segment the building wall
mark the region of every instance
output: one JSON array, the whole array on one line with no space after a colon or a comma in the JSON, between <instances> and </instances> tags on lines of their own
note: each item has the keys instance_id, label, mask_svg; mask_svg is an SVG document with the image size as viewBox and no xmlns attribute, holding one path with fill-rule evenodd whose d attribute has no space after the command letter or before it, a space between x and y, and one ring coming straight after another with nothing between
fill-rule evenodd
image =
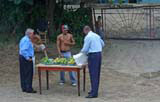
<instances>
[{"instance_id":1,"label":"building wall","mask_svg":"<svg viewBox=\"0 0 160 102\"><path fill-rule=\"evenodd\" d=\"M110 0L64 0L65 2L69 2L73 4L79 4L80 2L81 1L88 2L89 3L93 2L91 3L108 3L109 1ZM127 3L137 1L137 3L160 3L160 0L123 0L124 3ZM119 0L113 0L115 4L118 3Z\"/></svg>"},{"instance_id":2,"label":"building wall","mask_svg":"<svg viewBox=\"0 0 160 102\"><path fill-rule=\"evenodd\" d=\"M160 0L137 0L137 3L160 3ZM130 0L125 0L126 2Z\"/></svg>"},{"instance_id":3,"label":"building wall","mask_svg":"<svg viewBox=\"0 0 160 102\"><path fill-rule=\"evenodd\" d=\"M141 3L160 3L160 0L142 0Z\"/></svg>"},{"instance_id":4,"label":"building wall","mask_svg":"<svg viewBox=\"0 0 160 102\"><path fill-rule=\"evenodd\" d=\"M160 0L136 0L137 1L137 3L160 3ZM129 3L129 1L131 2L133 2L134 0L123 0L124 1L124 3ZM114 3L118 3L119 0L114 0ZM99 1L103 1L103 0L99 0ZM106 3L108 0L106 0ZM105 0L104 1L105 1Z\"/></svg>"}]
</instances>

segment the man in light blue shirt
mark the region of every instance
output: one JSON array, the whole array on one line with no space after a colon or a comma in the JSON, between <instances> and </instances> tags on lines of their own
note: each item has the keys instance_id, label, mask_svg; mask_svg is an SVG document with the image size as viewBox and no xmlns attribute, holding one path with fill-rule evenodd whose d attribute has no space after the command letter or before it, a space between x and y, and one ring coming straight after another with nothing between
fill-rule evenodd
<instances>
[{"instance_id":1,"label":"man in light blue shirt","mask_svg":"<svg viewBox=\"0 0 160 102\"><path fill-rule=\"evenodd\" d=\"M84 44L82 49L81 52L88 54L88 53L101 52L102 52L102 48L104 47L104 43L100 36L97 34L91 31L90 28L88 28L86 25L87 29L88 30L88 29L90 30L85 33L86 35L87 34L84 40ZM84 32L85 32L85 28L84 27Z\"/></svg>"},{"instance_id":2,"label":"man in light blue shirt","mask_svg":"<svg viewBox=\"0 0 160 102\"><path fill-rule=\"evenodd\" d=\"M86 36L84 40L84 44L82 49L81 52L84 53L88 54L88 65L90 77L91 85L91 89L88 96L85 97L87 98L94 98L98 97L99 82L100 78L101 65L101 61L102 57L101 56L102 48L104 47L104 43L100 36L97 34L91 31L91 28L89 26L85 26L83 30L83 31L86 35Z\"/></svg>"},{"instance_id":3,"label":"man in light blue shirt","mask_svg":"<svg viewBox=\"0 0 160 102\"><path fill-rule=\"evenodd\" d=\"M31 35L25 35L21 40L19 45L20 51L19 49L19 54L23 56L26 60L31 60L29 61L33 60L30 58L34 57L34 50L33 45L30 38L33 36Z\"/></svg>"},{"instance_id":4,"label":"man in light blue shirt","mask_svg":"<svg viewBox=\"0 0 160 102\"><path fill-rule=\"evenodd\" d=\"M23 92L32 93L36 93L36 91L34 91L32 87L33 73L33 63L32 59L34 56L34 50L33 45L31 39L33 39L34 35L34 30L29 28L28 28L25 33L25 35L21 40L19 46L19 57L20 71L20 75L21 87Z\"/></svg>"}]
</instances>

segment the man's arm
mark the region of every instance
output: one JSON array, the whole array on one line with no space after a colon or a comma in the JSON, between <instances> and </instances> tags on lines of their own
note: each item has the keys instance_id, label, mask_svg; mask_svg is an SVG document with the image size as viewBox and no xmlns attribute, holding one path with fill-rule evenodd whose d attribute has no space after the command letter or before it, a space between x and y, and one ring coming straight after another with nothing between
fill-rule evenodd
<instances>
[{"instance_id":1,"label":"man's arm","mask_svg":"<svg viewBox=\"0 0 160 102\"><path fill-rule=\"evenodd\" d=\"M35 48L39 50L40 51L46 51L47 49L45 45L44 44L36 45L38 44L33 44Z\"/></svg>"},{"instance_id":2,"label":"man's arm","mask_svg":"<svg viewBox=\"0 0 160 102\"><path fill-rule=\"evenodd\" d=\"M71 45L75 45L75 41L72 35L71 36Z\"/></svg>"},{"instance_id":3,"label":"man's arm","mask_svg":"<svg viewBox=\"0 0 160 102\"><path fill-rule=\"evenodd\" d=\"M102 47L106 46L105 45L104 41L101 39L100 39Z\"/></svg>"},{"instance_id":4,"label":"man's arm","mask_svg":"<svg viewBox=\"0 0 160 102\"><path fill-rule=\"evenodd\" d=\"M24 56L26 60L31 61L30 59L32 59L29 57L33 57L29 55L28 52L29 47L29 43L30 42L26 41L22 43L24 44L22 46L20 43L20 51L22 55L23 56Z\"/></svg>"},{"instance_id":5,"label":"man's arm","mask_svg":"<svg viewBox=\"0 0 160 102\"><path fill-rule=\"evenodd\" d=\"M65 44L72 46L75 45L75 39L74 41L72 34L70 37L70 42L66 41Z\"/></svg>"},{"instance_id":6,"label":"man's arm","mask_svg":"<svg viewBox=\"0 0 160 102\"><path fill-rule=\"evenodd\" d=\"M89 49L91 41L88 37L85 37L84 42L83 48L81 50L82 53L88 53L89 51Z\"/></svg>"},{"instance_id":7,"label":"man's arm","mask_svg":"<svg viewBox=\"0 0 160 102\"><path fill-rule=\"evenodd\" d=\"M57 48L59 55L61 55L60 44L60 36L57 37L57 43L56 41L57 47Z\"/></svg>"}]
</instances>

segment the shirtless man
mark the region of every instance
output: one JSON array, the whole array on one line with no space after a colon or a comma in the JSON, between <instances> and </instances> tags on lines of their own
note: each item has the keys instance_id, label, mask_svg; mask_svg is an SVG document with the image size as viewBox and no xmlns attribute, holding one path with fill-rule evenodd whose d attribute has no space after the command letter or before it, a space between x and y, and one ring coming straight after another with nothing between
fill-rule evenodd
<instances>
[{"instance_id":1,"label":"shirtless man","mask_svg":"<svg viewBox=\"0 0 160 102\"><path fill-rule=\"evenodd\" d=\"M105 40L104 31L102 25L102 17L100 16L98 16L96 23L96 33L100 36L102 40Z\"/></svg>"},{"instance_id":2,"label":"shirtless man","mask_svg":"<svg viewBox=\"0 0 160 102\"><path fill-rule=\"evenodd\" d=\"M75 45L75 42L72 35L69 33L68 32L69 29L67 25L62 25L62 34L60 34L57 38L57 49L60 56L65 58L69 58L71 57L71 53L70 50L73 45ZM70 79L72 84L72 86L76 86L76 77L75 72L69 72ZM63 85L65 82L65 72L60 72L60 85Z\"/></svg>"}]
</instances>

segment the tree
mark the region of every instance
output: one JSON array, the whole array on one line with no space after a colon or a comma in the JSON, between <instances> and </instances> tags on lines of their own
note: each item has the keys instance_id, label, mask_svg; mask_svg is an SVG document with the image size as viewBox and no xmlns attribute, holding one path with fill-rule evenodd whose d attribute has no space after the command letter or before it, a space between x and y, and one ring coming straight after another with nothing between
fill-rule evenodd
<instances>
[{"instance_id":1,"label":"tree","mask_svg":"<svg viewBox=\"0 0 160 102\"><path fill-rule=\"evenodd\" d=\"M47 15L46 16L48 17L46 17L50 23L49 24L50 29L49 32L49 37L51 33L52 35L53 33L53 28L52 30L53 26L54 23L53 22L54 17L54 13L56 2L56 0L8 0L12 2L13 2L17 5L20 5L22 3L26 3L32 6L32 7L37 3L41 1L46 3L43 4L47 7L46 8ZM31 10L30 12L32 12Z\"/></svg>"},{"instance_id":2,"label":"tree","mask_svg":"<svg viewBox=\"0 0 160 102\"><path fill-rule=\"evenodd\" d=\"M56 0L46 0L47 4L46 2L47 9L47 13L49 24L49 29L50 27L49 32L49 38L51 33L52 35L54 31L53 30L54 20L53 22L54 17L54 13L56 2Z\"/></svg>"},{"instance_id":3,"label":"tree","mask_svg":"<svg viewBox=\"0 0 160 102\"><path fill-rule=\"evenodd\" d=\"M33 0L8 0L11 1L18 5L19 4L23 2L25 2L31 5L33 5Z\"/></svg>"}]
</instances>

